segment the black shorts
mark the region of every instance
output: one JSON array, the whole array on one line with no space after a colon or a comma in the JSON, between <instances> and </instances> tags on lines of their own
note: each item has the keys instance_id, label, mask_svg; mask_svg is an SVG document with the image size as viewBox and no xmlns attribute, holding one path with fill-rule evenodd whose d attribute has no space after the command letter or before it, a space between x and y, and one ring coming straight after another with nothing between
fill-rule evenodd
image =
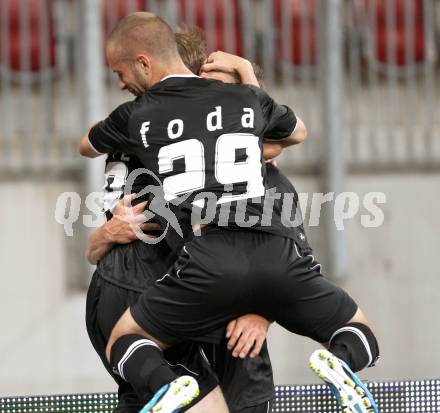
<instances>
[{"instance_id":1,"label":"black shorts","mask_svg":"<svg viewBox=\"0 0 440 413\"><path fill-rule=\"evenodd\" d=\"M140 293L117 286L105 280L95 271L87 294L86 315L87 330L91 341L107 370L118 384L119 403L116 412L125 413L138 412L143 406L133 388L119 376L114 374L105 356L105 348L113 327L128 307L138 300ZM177 375L191 375L198 381L202 399L218 385L218 379L208 363L201 354L199 346L193 342L184 342L165 351L164 355ZM151 399L153 394L144 396ZM188 410L191 405L182 410Z\"/></svg>"},{"instance_id":2,"label":"black shorts","mask_svg":"<svg viewBox=\"0 0 440 413\"><path fill-rule=\"evenodd\" d=\"M253 409L266 404L275 397L275 389L270 359L267 344L264 343L259 355L254 358L248 358L242 359L233 357L231 351L227 350L227 339L225 338L219 345L204 343L200 343L203 351L217 375L224 396L231 413L244 411L247 412L246 408L252 408Z\"/></svg>"},{"instance_id":3,"label":"black shorts","mask_svg":"<svg viewBox=\"0 0 440 413\"><path fill-rule=\"evenodd\" d=\"M249 407L239 410L235 411L231 411L231 413L270 413L271 411L271 405L272 405L271 401L267 401L267 402L262 403L255 406Z\"/></svg>"},{"instance_id":4,"label":"black shorts","mask_svg":"<svg viewBox=\"0 0 440 413\"><path fill-rule=\"evenodd\" d=\"M333 284L321 274L321 268L312 255L303 255L294 240L263 232L248 230L230 230L218 227L207 227L202 230L202 235L185 244L180 256L168 273L147 290L131 308L131 313L138 324L156 338L168 344L173 344L189 339L216 342L210 334L240 315L256 313L275 321L291 332L309 337L319 342L326 342L336 330L346 324L356 312L358 306L345 291Z\"/></svg>"}]
</instances>

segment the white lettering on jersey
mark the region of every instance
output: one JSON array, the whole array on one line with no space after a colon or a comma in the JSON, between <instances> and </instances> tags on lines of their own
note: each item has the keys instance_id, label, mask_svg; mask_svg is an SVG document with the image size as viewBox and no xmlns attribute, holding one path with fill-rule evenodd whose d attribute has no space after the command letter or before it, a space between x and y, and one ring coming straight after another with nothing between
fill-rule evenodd
<instances>
[{"instance_id":1,"label":"white lettering on jersey","mask_svg":"<svg viewBox=\"0 0 440 413\"><path fill-rule=\"evenodd\" d=\"M213 131L222 129L222 110L221 106L216 106L215 111L208 114L207 119L207 127L208 131Z\"/></svg>"},{"instance_id":2,"label":"white lettering on jersey","mask_svg":"<svg viewBox=\"0 0 440 413\"><path fill-rule=\"evenodd\" d=\"M263 183L261 156L261 151L258 137L251 134L238 133L221 135L216 141L215 177L220 184L231 186L236 183L246 183L245 193L235 195L225 194L218 200L218 204L263 196L265 189ZM164 178L163 185L166 200L171 200L182 194L205 188L205 178L206 172L205 167L204 148L203 143L196 139L190 139L164 146L158 152L159 174L169 173L173 171L173 162L178 159L185 158L185 172ZM241 149L245 151L246 157L241 161L236 161L236 151ZM203 206L203 201L198 199L198 205Z\"/></svg>"},{"instance_id":3,"label":"white lettering on jersey","mask_svg":"<svg viewBox=\"0 0 440 413\"><path fill-rule=\"evenodd\" d=\"M147 122L143 122L141 126L140 133L143 144L145 148L148 148L149 146L147 141L146 134L149 130L150 123L152 123L149 121L145 121Z\"/></svg>"},{"instance_id":4,"label":"white lettering on jersey","mask_svg":"<svg viewBox=\"0 0 440 413\"><path fill-rule=\"evenodd\" d=\"M196 139L189 139L162 147L159 151L158 156L159 173L163 174L168 173L173 171L173 162L178 159L184 158L185 162L185 172L164 178L163 187L166 200L171 200L175 198L179 195L204 188L205 182L205 169L204 148L202 142Z\"/></svg>"},{"instance_id":5,"label":"white lettering on jersey","mask_svg":"<svg viewBox=\"0 0 440 413\"><path fill-rule=\"evenodd\" d=\"M263 182L261 158L261 150L259 146L259 138L251 134L235 133L237 134L226 134L222 135L217 139L216 146L215 176L217 181L224 185L230 185L245 181L247 181L246 192L238 195L225 194L218 200L218 204L263 196L265 191ZM240 162L236 162L235 158L237 149L242 149L246 151L246 159Z\"/></svg>"},{"instance_id":6,"label":"white lettering on jersey","mask_svg":"<svg viewBox=\"0 0 440 413\"><path fill-rule=\"evenodd\" d=\"M182 120L180 119L175 119L171 121L170 121L168 125L167 132L168 130L168 137L171 139L175 139L180 137L183 133L184 128L184 124ZM176 125L177 126L177 130L175 133L174 131Z\"/></svg>"},{"instance_id":7,"label":"white lettering on jersey","mask_svg":"<svg viewBox=\"0 0 440 413\"><path fill-rule=\"evenodd\" d=\"M103 201L104 209L106 211L112 211L116 205L120 198L123 193L124 188L128 174L128 169L127 165L123 162L110 162L106 165L105 176L105 181Z\"/></svg>"},{"instance_id":8,"label":"white lettering on jersey","mask_svg":"<svg viewBox=\"0 0 440 413\"><path fill-rule=\"evenodd\" d=\"M243 108L244 115L243 115L241 119L242 125L245 128L254 128L254 112L252 108Z\"/></svg>"}]
</instances>

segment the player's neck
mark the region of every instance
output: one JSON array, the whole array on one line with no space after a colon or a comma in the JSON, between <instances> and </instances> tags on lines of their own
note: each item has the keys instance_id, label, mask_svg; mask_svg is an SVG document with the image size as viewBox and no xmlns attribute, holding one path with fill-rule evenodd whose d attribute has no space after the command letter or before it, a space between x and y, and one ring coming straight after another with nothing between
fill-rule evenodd
<instances>
[{"instance_id":1,"label":"player's neck","mask_svg":"<svg viewBox=\"0 0 440 413\"><path fill-rule=\"evenodd\" d=\"M185 66L181 66L183 67L179 67L172 70L168 70L164 73L163 74L162 79L165 77L173 75L175 76L180 75L184 75L186 76L191 75L195 75Z\"/></svg>"},{"instance_id":2,"label":"player's neck","mask_svg":"<svg viewBox=\"0 0 440 413\"><path fill-rule=\"evenodd\" d=\"M163 79L168 76L175 76L182 75L186 76L191 75L195 75L182 63L184 62L175 62L177 63L170 65L165 66L167 67L160 68L163 70L158 70L156 74L155 75L155 83L159 82Z\"/></svg>"}]
</instances>

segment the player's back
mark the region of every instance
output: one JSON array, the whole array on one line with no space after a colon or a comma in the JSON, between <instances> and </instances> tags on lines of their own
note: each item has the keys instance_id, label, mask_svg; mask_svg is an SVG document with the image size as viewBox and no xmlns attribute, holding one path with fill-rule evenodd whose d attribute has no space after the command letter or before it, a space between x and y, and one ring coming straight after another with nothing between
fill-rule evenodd
<instances>
[{"instance_id":1,"label":"player's back","mask_svg":"<svg viewBox=\"0 0 440 413\"><path fill-rule=\"evenodd\" d=\"M177 195L204 189L220 195L225 191L224 185L234 185L232 192L236 195L248 192L248 197L256 194L261 195L262 186L261 139L265 126L262 111L253 89L235 85L226 85L221 82L196 78L168 78L155 86L140 98L131 115L129 126L130 137L135 146L136 153L143 164L157 174L163 182L167 199L171 199ZM254 186L258 191L249 191Z\"/></svg>"},{"instance_id":2,"label":"player's back","mask_svg":"<svg viewBox=\"0 0 440 413\"><path fill-rule=\"evenodd\" d=\"M253 228L292 237L292 232L282 224L279 211L268 208L273 202L266 203L265 170L262 154L262 140L279 140L290 136L296 125L296 117L289 108L275 103L264 91L250 86L232 85L196 77L173 76L165 79L129 105L131 110L113 113L102 124L105 133L95 133L96 126L89 135L89 141L98 152L105 153L121 152L134 154L149 171L154 173L162 184L166 200L180 203L183 199L192 219L204 216L204 221L229 228ZM121 113L128 113L128 122L121 119Z\"/></svg>"},{"instance_id":3,"label":"player's back","mask_svg":"<svg viewBox=\"0 0 440 413\"><path fill-rule=\"evenodd\" d=\"M281 139L290 135L296 124L295 114L288 108L277 104L264 92L257 88L246 86L225 84L221 82L197 78L170 77L157 84L137 101L129 120L129 146L145 166L157 175L162 182L166 200L170 201L184 194L190 194L188 199L195 207L216 209L207 211L208 216L213 215L213 222L227 226L261 226L261 222L248 221L250 215L262 220L265 190L265 168L262 155L262 139ZM227 204L231 211L222 219L220 209L222 204ZM250 202L252 198L262 197L260 203Z\"/></svg>"}]
</instances>

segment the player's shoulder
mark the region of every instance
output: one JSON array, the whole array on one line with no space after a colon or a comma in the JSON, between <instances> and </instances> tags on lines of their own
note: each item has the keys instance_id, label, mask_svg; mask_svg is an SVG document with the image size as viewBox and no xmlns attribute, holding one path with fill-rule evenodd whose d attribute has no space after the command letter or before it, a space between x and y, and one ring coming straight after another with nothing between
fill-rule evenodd
<instances>
[{"instance_id":1,"label":"player's shoulder","mask_svg":"<svg viewBox=\"0 0 440 413\"><path fill-rule=\"evenodd\" d=\"M247 100L257 101L261 106L265 106L269 100L271 100L270 96L262 89L253 85L247 84L227 84L220 82L223 86L219 86L224 88L225 92L231 94L235 98L241 98Z\"/></svg>"},{"instance_id":2,"label":"player's shoulder","mask_svg":"<svg viewBox=\"0 0 440 413\"><path fill-rule=\"evenodd\" d=\"M133 111L136 106L138 99L137 97L135 100L128 101L123 103L118 106L111 112L109 116L113 121L123 123L129 122L128 121Z\"/></svg>"},{"instance_id":3,"label":"player's shoulder","mask_svg":"<svg viewBox=\"0 0 440 413\"><path fill-rule=\"evenodd\" d=\"M135 117L141 114L145 114L145 112L150 110L154 110L156 105L162 105L164 102L163 98L158 91L157 88L153 88L153 89L145 91L142 95L138 96L133 102L131 109L131 117Z\"/></svg>"},{"instance_id":4,"label":"player's shoulder","mask_svg":"<svg viewBox=\"0 0 440 413\"><path fill-rule=\"evenodd\" d=\"M260 89L252 85L232 83L222 83L224 82L213 80L211 84L211 88L212 88L215 95L219 94L223 94L226 100L232 101L236 104L246 104L247 106L251 106L255 108L259 105L261 108L261 104L264 100L265 95L266 96L265 92L262 93Z\"/></svg>"},{"instance_id":5,"label":"player's shoulder","mask_svg":"<svg viewBox=\"0 0 440 413\"><path fill-rule=\"evenodd\" d=\"M258 90L255 86L246 84L236 83L226 83L218 80L208 79L202 79L209 87L213 89L222 90L228 92L232 92L237 94L250 95L255 94L255 89Z\"/></svg>"}]
</instances>

